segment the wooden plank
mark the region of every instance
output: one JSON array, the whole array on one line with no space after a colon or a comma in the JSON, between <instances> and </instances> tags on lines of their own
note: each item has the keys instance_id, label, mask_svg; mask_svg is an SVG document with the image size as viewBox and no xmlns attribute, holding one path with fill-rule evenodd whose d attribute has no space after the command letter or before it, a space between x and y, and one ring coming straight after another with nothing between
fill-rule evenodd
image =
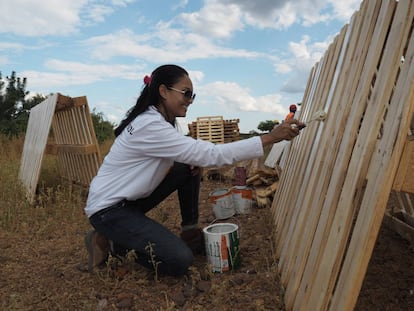
<instances>
[{"instance_id":1,"label":"wooden plank","mask_svg":"<svg viewBox=\"0 0 414 311\"><path fill-rule=\"evenodd\" d=\"M79 144L73 145L69 144L65 145L53 144L49 144L46 146L47 151L46 153L57 155L59 152L63 153L84 154L89 154L96 153L98 148L96 145L91 144L77 145Z\"/></svg>"},{"instance_id":2,"label":"wooden plank","mask_svg":"<svg viewBox=\"0 0 414 311\"><path fill-rule=\"evenodd\" d=\"M56 109L55 110L56 112L67 109L71 109L73 106L73 100L71 97L65 96L59 93L55 94L57 95Z\"/></svg>"},{"instance_id":3,"label":"wooden plank","mask_svg":"<svg viewBox=\"0 0 414 311\"><path fill-rule=\"evenodd\" d=\"M39 176L44 153L55 109L58 96L57 94L47 97L43 102L32 108L30 113L23 150L21 164L19 174L19 178L26 189L27 198L31 202L33 201Z\"/></svg>"},{"instance_id":4,"label":"wooden plank","mask_svg":"<svg viewBox=\"0 0 414 311\"><path fill-rule=\"evenodd\" d=\"M285 148L289 143L288 141L281 141L281 142L274 144L273 145L264 163L266 166L273 168L275 167L277 163L280 159Z\"/></svg>"},{"instance_id":5,"label":"wooden plank","mask_svg":"<svg viewBox=\"0 0 414 311\"><path fill-rule=\"evenodd\" d=\"M410 193L399 192L395 193L397 194L398 202L400 203L401 211L404 211L402 212L406 213L412 217L414 217L414 194Z\"/></svg>"},{"instance_id":6,"label":"wooden plank","mask_svg":"<svg viewBox=\"0 0 414 311\"><path fill-rule=\"evenodd\" d=\"M386 213L383 220L384 224L392 230L396 232L402 237L405 239L414 247L414 226L407 223L399 218L388 213Z\"/></svg>"},{"instance_id":7,"label":"wooden plank","mask_svg":"<svg viewBox=\"0 0 414 311\"><path fill-rule=\"evenodd\" d=\"M414 193L414 140L410 141L407 137L403 152L393 186L393 190Z\"/></svg>"}]
</instances>

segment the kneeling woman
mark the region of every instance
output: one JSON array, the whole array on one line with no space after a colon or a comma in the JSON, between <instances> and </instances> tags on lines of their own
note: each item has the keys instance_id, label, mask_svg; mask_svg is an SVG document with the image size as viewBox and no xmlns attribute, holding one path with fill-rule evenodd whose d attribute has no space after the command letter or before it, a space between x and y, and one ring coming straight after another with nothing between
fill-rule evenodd
<instances>
[{"instance_id":1,"label":"kneeling woman","mask_svg":"<svg viewBox=\"0 0 414 311\"><path fill-rule=\"evenodd\" d=\"M176 65L163 65L154 70L151 76L144 77L144 86L135 106L129 111L126 117L115 131L116 138L100 169L91 184L85 211L94 229L88 233L85 239L89 257L89 271L104 261L110 251L116 254L123 254L130 250L135 250L138 263L162 274L184 275L193 262L193 253L201 253L204 249L202 232L198 227L198 205L200 182L199 167L231 165L236 162L263 156L263 147L284 140L289 140L298 135L300 130L291 126L297 120L289 120L274 128L270 133L235 142L217 145L207 141L193 139L178 132L175 127L177 117L185 117L187 110L194 100L193 85L186 70ZM182 221L181 225L182 231L180 237L146 215L148 211L155 207L174 191L178 193Z\"/></svg>"}]
</instances>

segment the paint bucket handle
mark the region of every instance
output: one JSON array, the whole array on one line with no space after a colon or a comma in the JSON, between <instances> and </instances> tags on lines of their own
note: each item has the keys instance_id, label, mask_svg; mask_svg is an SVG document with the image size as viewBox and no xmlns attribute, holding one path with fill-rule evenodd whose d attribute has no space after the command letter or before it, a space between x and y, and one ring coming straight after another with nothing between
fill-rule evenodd
<instances>
[{"instance_id":1,"label":"paint bucket handle","mask_svg":"<svg viewBox=\"0 0 414 311\"><path fill-rule=\"evenodd\" d=\"M233 216L231 217L225 220L227 221L225 222L230 221L234 221L238 226L238 232L241 237L241 222L235 217ZM215 223L219 220L222 220L218 218L216 218L207 225L209 226Z\"/></svg>"}]
</instances>

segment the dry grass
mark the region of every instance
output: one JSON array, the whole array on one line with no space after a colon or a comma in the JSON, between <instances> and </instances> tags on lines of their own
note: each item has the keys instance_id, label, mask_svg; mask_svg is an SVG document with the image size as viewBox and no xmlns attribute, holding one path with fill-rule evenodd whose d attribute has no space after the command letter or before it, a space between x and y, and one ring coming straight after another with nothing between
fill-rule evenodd
<instances>
[{"instance_id":1,"label":"dry grass","mask_svg":"<svg viewBox=\"0 0 414 311\"><path fill-rule=\"evenodd\" d=\"M197 257L189 275L181 278L161 277L134 264L134 253L121 259L111 257L106 265L92 274L85 272L87 257L83 242L84 235L91 228L83 210L86 199L86 191L60 179L56 157L44 156L35 202L30 205L25 199L25 195L18 178L23 142L22 138L11 140L0 137L0 192L2 200L0 206L0 310L7 310L203 310L237 308L244 310L283 310L276 268L270 245L270 238L263 221L269 218L264 210L258 210L258 214L234 219L241 228L243 265L241 269L224 274L214 274L209 271L205 257ZM178 204L176 195L172 195L149 215L178 233L180 221ZM214 220L208 201L208 194L212 189L230 186L225 182L206 181L202 183L200 210L201 226L209 225ZM103 156L109 151L111 141L101 146Z\"/></svg>"}]
</instances>

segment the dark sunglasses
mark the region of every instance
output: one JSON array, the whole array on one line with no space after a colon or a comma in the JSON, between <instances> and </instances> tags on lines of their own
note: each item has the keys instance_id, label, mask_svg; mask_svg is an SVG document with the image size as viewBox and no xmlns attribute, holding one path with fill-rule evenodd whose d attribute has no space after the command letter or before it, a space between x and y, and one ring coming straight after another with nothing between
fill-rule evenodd
<instances>
[{"instance_id":1,"label":"dark sunglasses","mask_svg":"<svg viewBox=\"0 0 414 311\"><path fill-rule=\"evenodd\" d=\"M196 95L195 93L193 94L194 93L190 90L180 90L172 87L168 87L168 89L178 92L184 95L185 98L192 101L195 99Z\"/></svg>"}]
</instances>

